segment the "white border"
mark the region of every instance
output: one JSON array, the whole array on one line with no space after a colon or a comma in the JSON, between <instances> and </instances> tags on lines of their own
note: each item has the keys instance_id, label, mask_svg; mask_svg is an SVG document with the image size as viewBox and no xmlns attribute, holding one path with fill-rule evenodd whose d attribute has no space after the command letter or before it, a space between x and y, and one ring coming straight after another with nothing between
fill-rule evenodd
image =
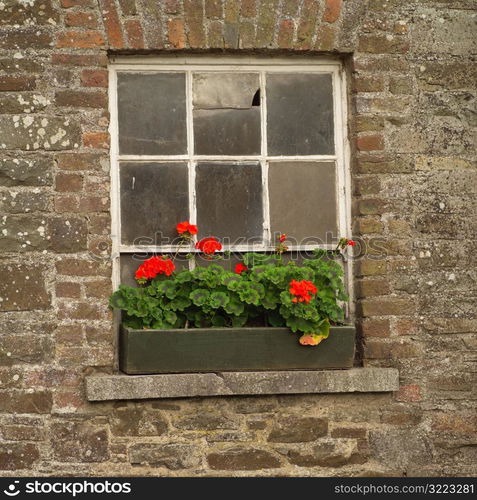
<instances>
[{"instance_id":1,"label":"white border","mask_svg":"<svg viewBox=\"0 0 477 500\"><path fill-rule=\"evenodd\" d=\"M111 58L109 68L109 95L111 150L111 214L112 222L113 286L115 290L120 282L119 254L149 251L174 252L178 246L134 246L121 244L119 161L129 160L140 161L163 160L188 162L190 222L196 224L196 202L194 189L196 162L201 160L256 161L260 162L262 169L264 212L263 233L265 242L270 238L270 227L268 197L268 161L288 161L292 160L330 162L336 162L338 217L337 224L339 237L351 237L351 198L350 151L347 133L347 89L345 72L340 60L294 56L285 58L240 56L236 57L191 55L181 56L173 54L159 57L138 57L120 56ZM117 71L126 72L152 72L161 71L186 73L186 102L188 151L186 155L120 155L118 140ZM260 76L262 131L261 154L246 156L195 155L192 113L192 73L196 70L211 72L258 72ZM264 77L265 72L276 72L325 73L332 74L335 155L285 156L267 156L266 108L267 104ZM347 286L352 314L354 301L352 273L352 259L347 260ZM252 250L259 251L273 250L274 245L254 245ZM240 251L250 250L250 246L238 245L226 249ZM305 250L318 247L316 245L304 245L298 248ZM321 245L322 248L331 249L332 245ZM290 245L290 250L299 249Z\"/></svg>"}]
</instances>

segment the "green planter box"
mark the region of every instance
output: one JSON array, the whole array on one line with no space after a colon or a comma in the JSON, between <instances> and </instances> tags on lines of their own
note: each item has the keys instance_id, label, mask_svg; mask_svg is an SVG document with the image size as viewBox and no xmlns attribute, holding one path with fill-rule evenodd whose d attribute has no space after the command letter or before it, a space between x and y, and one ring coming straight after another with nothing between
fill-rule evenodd
<instances>
[{"instance_id":1,"label":"green planter box","mask_svg":"<svg viewBox=\"0 0 477 500\"><path fill-rule=\"evenodd\" d=\"M355 347L355 328L350 326L331 327L330 335L317 346L301 346L298 342L298 335L285 328L210 328L159 330L138 330L122 327L120 331L120 369L127 374L145 374L238 371L329 369L344 369L353 367Z\"/></svg>"}]
</instances>

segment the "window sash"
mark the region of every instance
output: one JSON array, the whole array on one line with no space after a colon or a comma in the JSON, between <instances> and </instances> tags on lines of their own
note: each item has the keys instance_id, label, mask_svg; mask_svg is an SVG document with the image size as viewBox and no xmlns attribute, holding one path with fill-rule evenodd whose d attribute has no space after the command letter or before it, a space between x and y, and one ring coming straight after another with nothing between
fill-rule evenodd
<instances>
[{"instance_id":1,"label":"window sash","mask_svg":"<svg viewBox=\"0 0 477 500\"><path fill-rule=\"evenodd\" d=\"M308 161L331 162L335 164L336 174L336 188L338 236L347 237L351 236L350 212L351 197L350 184L349 157L350 153L347 138L347 103L345 74L340 61L310 57L277 58L245 57L218 57L192 56L167 56L150 58L132 57L113 57L109 64L111 158L111 197L113 260L113 281L116 288L119 284L119 254L141 252L166 253L178 251L178 245L165 245L161 246L147 245L125 245L121 243L119 163L123 161L145 162L150 161L187 161L188 167L190 223L195 224L197 219L195 192L195 171L198 161L259 161L262 170L263 210L263 243L250 245L234 245L224 246L224 250L240 252L249 251L273 251L275 243L271 241L268 186L268 164L272 161ZM117 72L145 73L164 72L180 72L186 75L187 154L175 155L119 155L117 87ZM192 97L192 76L194 72L258 73L260 79L261 101L260 109L261 117L261 154L244 156L212 155L196 155L194 149L194 142ZM273 72L284 73L323 73L332 75L334 130L334 155L282 156L269 156L267 149L267 102L265 74ZM333 249L334 244L288 245L291 250L309 250L314 248ZM180 253L194 252L197 250L181 248ZM351 259L349 259L348 276L351 276Z\"/></svg>"}]
</instances>

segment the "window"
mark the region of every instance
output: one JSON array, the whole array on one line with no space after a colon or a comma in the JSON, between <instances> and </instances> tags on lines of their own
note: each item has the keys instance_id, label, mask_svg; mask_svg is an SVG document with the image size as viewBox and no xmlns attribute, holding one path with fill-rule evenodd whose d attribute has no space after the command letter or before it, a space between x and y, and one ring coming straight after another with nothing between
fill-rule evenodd
<instances>
[{"instance_id":1,"label":"window","mask_svg":"<svg viewBox=\"0 0 477 500\"><path fill-rule=\"evenodd\" d=\"M202 236L212 235L221 239L226 251L274 251L276 233L283 232L290 236L289 251L304 251L314 247L333 248L337 237L349 235L349 216L345 89L340 62L296 57L286 59L238 57L167 56L160 58L119 58L111 63L112 191L116 285L120 280L130 283L139 253L145 258L151 253L165 254L177 251L175 224L186 219L198 225ZM184 258L182 265L194 265Z\"/></svg>"}]
</instances>

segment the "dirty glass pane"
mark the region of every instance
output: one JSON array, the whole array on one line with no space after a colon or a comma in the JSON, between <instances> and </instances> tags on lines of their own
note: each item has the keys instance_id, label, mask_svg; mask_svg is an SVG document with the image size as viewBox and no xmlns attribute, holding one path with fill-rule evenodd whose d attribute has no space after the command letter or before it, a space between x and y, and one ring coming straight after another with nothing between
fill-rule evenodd
<instances>
[{"instance_id":1,"label":"dirty glass pane","mask_svg":"<svg viewBox=\"0 0 477 500\"><path fill-rule=\"evenodd\" d=\"M247 155L260 154L261 146L260 108L255 108L249 109L231 109L193 110L195 153L201 155Z\"/></svg>"},{"instance_id":2,"label":"dirty glass pane","mask_svg":"<svg viewBox=\"0 0 477 500\"><path fill-rule=\"evenodd\" d=\"M259 74L249 73L224 73L211 72L207 73L194 73L193 78L193 103L194 109L248 109L252 107L255 94L259 89Z\"/></svg>"},{"instance_id":3,"label":"dirty glass pane","mask_svg":"<svg viewBox=\"0 0 477 500\"><path fill-rule=\"evenodd\" d=\"M269 169L269 189L271 233L281 232L296 239L298 243L306 243L305 238L317 238L324 239L327 231L331 231L335 236L337 231L336 184L335 164L331 162L270 162Z\"/></svg>"},{"instance_id":4,"label":"dirty glass pane","mask_svg":"<svg viewBox=\"0 0 477 500\"><path fill-rule=\"evenodd\" d=\"M193 110L195 149L196 154L224 155L246 155L259 154L261 149L260 99L259 80L259 75L252 73L193 73Z\"/></svg>"},{"instance_id":5,"label":"dirty glass pane","mask_svg":"<svg viewBox=\"0 0 477 500\"><path fill-rule=\"evenodd\" d=\"M268 150L269 155L295 155L334 154L334 136L332 86L331 74L312 74L268 73L266 77Z\"/></svg>"},{"instance_id":6,"label":"dirty glass pane","mask_svg":"<svg viewBox=\"0 0 477 500\"><path fill-rule=\"evenodd\" d=\"M118 111L119 133L119 154L143 154L148 155L187 154L186 109L185 82L185 73L156 73L152 74L136 73L118 73Z\"/></svg>"},{"instance_id":7,"label":"dirty glass pane","mask_svg":"<svg viewBox=\"0 0 477 500\"><path fill-rule=\"evenodd\" d=\"M179 221L188 220L189 216L188 201L188 173L187 164L183 162L160 163L156 162L121 162L120 167L121 240L123 244L169 244L169 241L162 241L158 233L162 234L162 238L173 238L177 236L175 226Z\"/></svg>"},{"instance_id":8,"label":"dirty glass pane","mask_svg":"<svg viewBox=\"0 0 477 500\"><path fill-rule=\"evenodd\" d=\"M262 208L262 191L261 168L259 163L215 163L205 162L197 164L196 171L197 214L199 228L202 236L211 235L221 238L228 237L235 243L247 243L243 240L235 241L241 238L249 239L254 237L254 241L261 241L263 221Z\"/></svg>"},{"instance_id":9,"label":"dirty glass pane","mask_svg":"<svg viewBox=\"0 0 477 500\"><path fill-rule=\"evenodd\" d=\"M169 258L173 258L173 254L160 253L154 254L143 252L145 253L123 254L120 255L120 281L122 285L137 286L137 283L135 279L135 272L144 260L148 259L154 255L163 255ZM189 260L185 258L184 254L180 254L175 257L174 263L178 271L185 269L188 269Z\"/></svg>"}]
</instances>

